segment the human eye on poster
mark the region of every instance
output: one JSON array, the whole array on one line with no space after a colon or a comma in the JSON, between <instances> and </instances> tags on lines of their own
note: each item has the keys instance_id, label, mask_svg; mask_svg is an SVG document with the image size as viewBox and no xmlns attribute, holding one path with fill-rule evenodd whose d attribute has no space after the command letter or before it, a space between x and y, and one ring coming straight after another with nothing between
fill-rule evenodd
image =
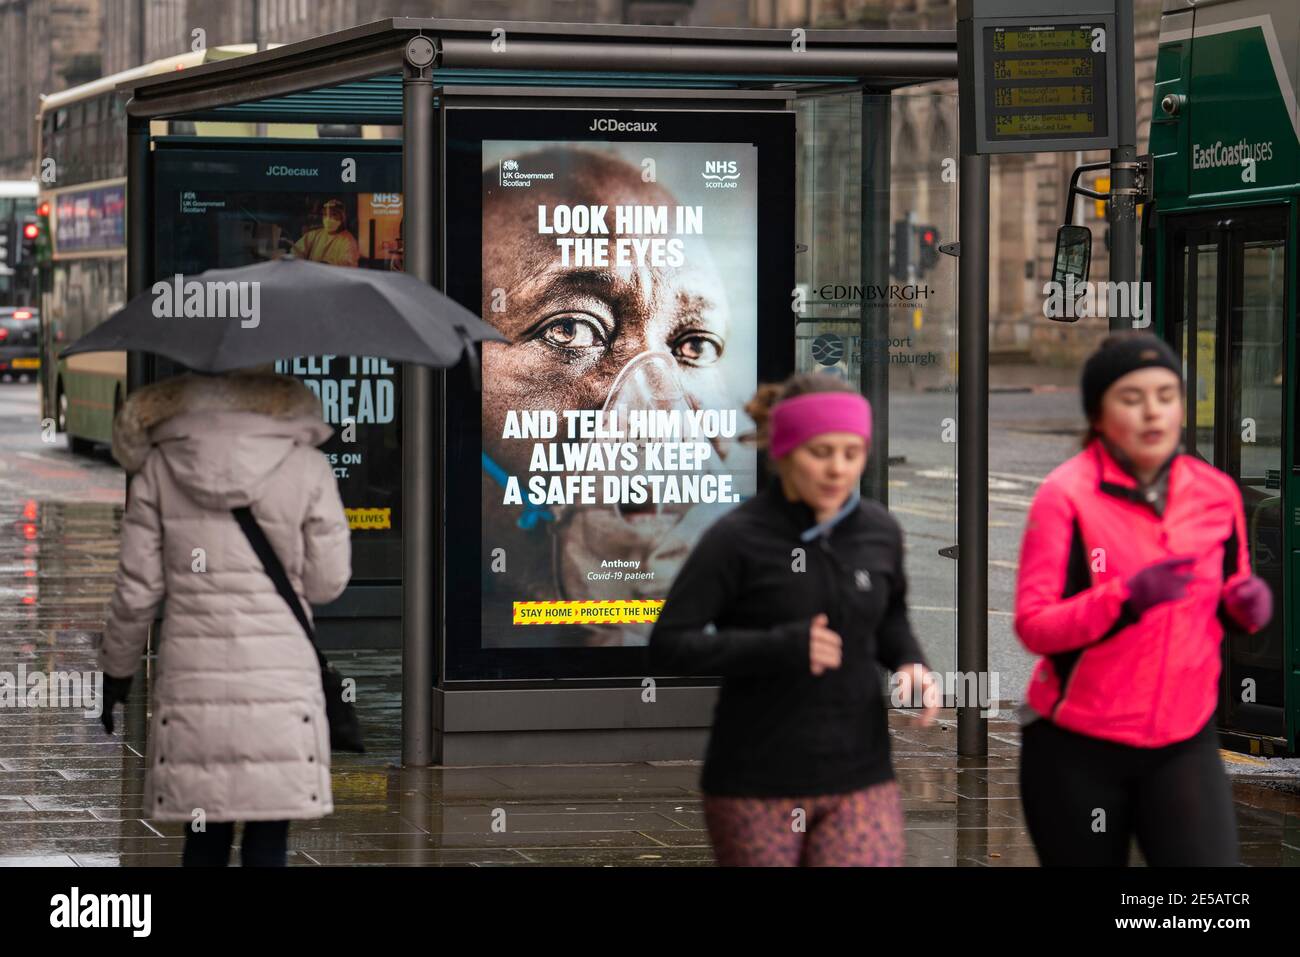
<instances>
[{"instance_id":1,"label":"human eye on poster","mask_svg":"<svg viewBox=\"0 0 1300 957\"><path fill-rule=\"evenodd\" d=\"M482 315L511 341L484 344L482 358L482 642L484 648L644 646L673 579L705 528L755 491L756 454L741 438L754 427L743 408L757 386L757 147L748 143L486 141L482 145Z\"/></svg>"}]
</instances>

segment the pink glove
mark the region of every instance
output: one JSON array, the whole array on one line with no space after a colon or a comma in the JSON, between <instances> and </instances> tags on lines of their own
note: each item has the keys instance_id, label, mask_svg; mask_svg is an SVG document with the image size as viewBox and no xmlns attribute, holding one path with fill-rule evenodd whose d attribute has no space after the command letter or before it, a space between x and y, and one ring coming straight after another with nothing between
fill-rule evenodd
<instances>
[{"instance_id":1,"label":"pink glove","mask_svg":"<svg viewBox=\"0 0 1300 957\"><path fill-rule=\"evenodd\" d=\"M1127 583L1129 595L1126 603L1133 614L1140 616L1153 606L1182 598L1193 576L1191 569L1195 561L1193 556L1170 558L1148 565L1130 577Z\"/></svg>"},{"instance_id":2,"label":"pink glove","mask_svg":"<svg viewBox=\"0 0 1300 957\"><path fill-rule=\"evenodd\" d=\"M1225 587L1222 596L1226 611L1243 628L1249 633L1255 633L1268 624L1272 616L1273 603L1271 590L1267 583L1257 576L1250 576L1239 580Z\"/></svg>"}]
</instances>

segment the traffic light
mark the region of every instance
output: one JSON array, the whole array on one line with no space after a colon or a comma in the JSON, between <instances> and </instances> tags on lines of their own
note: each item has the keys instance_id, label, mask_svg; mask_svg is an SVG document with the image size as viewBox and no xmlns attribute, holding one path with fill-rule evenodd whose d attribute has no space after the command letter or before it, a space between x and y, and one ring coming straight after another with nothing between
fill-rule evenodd
<instances>
[{"instance_id":1,"label":"traffic light","mask_svg":"<svg viewBox=\"0 0 1300 957\"><path fill-rule=\"evenodd\" d=\"M939 255L939 234L937 228L932 225L923 225L918 228L919 248L919 270L921 274L929 273L937 264Z\"/></svg>"},{"instance_id":2,"label":"traffic light","mask_svg":"<svg viewBox=\"0 0 1300 957\"><path fill-rule=\"evenodd\" d=\"M11 267L15 264L11 259L14 253L15 246L12 242L13 223L7 220L0 223L0 266Z\"/></svg>"},{"instance_id":3,"label":"traffic light","mask_svg":"<svg viewBox=\"0 0 1300 957\"><path fill-rule=\"evenodd\" d=\"M894 265L893 274L899 279L906 282L910 280L914 261L913 255L915 239L914 231L915 227L910 220L904 219L894 222Z\"/></svg>"},{"instance_id":4,"label":"traffic light","mask_svg":"<svg viewBox=\"0 0 1300 957\"><path fill-rule=\"evenodd\" d=\"M36 257L38 243L41 233L40 227L35 217L24 217L21 226L21 236L20 253L16 262L33 262Z\"/></svg>"},{"instance_id":5,"label":"traffic light","mask_svg":"<svg viewBox=\"0 0 1300 957\"><path fill-rule=\"evenodd\" d=\"M43 201L36 207L36 222L37 232L35 244L36 264L38 268L43 268L48 266L50 262L51 244L50 217L50 201Z\"/></svg>"},{"instance_id":6,"label":"traffic light","mask_svg":"<svg viewBox=\"0 0 1300 957\"><path fill-rule=\"evenodd\" d=\"M1105 194L1109 194L1110 190L1110 180L1109 176L1097 178L1094 183L1094 189L1098 192ZM1098 199L1094 201L1094 211L1097 218L1103 220L1107 218L1107 209L1106 211L1107 200L1103 199Z\"/></svg>"}]
</instances>

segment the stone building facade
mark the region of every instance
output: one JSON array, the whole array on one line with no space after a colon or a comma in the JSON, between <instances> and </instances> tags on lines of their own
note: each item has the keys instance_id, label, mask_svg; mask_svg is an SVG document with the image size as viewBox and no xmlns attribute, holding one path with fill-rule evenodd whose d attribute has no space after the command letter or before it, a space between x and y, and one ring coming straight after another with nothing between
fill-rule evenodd
<instances>
[{"instance_id":1,"label":"stone building facade","mask_svg":"<svg viewBox=\"0 0 1300 957\"><path fill-rule=\"evenodd\" d=\"M0 0L0 115L5 118L0 144L0 178L25 178L32 175L35 147L36 116L40 94L53 92L97 78L103 70L99 25L103 0Z\"/></svg>"}]
</instances>

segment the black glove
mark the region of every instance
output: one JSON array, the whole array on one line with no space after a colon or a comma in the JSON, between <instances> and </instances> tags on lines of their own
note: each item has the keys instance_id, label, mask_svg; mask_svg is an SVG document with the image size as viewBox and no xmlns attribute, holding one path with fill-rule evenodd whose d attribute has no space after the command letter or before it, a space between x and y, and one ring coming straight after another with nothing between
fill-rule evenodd
<instances>
[{"instance_id":1,"label":"black glove","mask_svg":"<svg viewBox=\"0 0 1300 957\"><path fill-rule=\"evenodd\" d=\"M129 693L133 677L119 678L113 677L105 673L103 681L101 722L110 736L114 733L114 727L113 708L117 703L125 701Z\"/></svg>"}]
</instances>

